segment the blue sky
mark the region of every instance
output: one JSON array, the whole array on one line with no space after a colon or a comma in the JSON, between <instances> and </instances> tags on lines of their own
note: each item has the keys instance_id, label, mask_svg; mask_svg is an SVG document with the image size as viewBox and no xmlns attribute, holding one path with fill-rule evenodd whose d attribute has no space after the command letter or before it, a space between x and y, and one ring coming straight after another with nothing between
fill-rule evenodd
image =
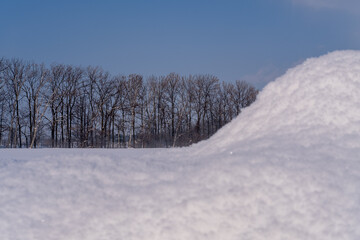
<instances>
[{"instance_id":1,"label":"blue sky","mask_svg":"<svg viewBox=\"0 0 360 240\"><path fill-rule=\"evenodd\" d=\"M98 65L114 74L122 74L139 73L145 76L166 74L172 72L183 74L198 74L207 73L215 75L224 81L247 80L260 88L289 68L309 57L318 56L334 50L349 49L360 49L360 1L356 0L183 0L173 0L79 1L2 0L0 11L0 56L10 58L15 57L40 63L61 63L85 66L90 65Z\"/></svg>"}]
</instances>

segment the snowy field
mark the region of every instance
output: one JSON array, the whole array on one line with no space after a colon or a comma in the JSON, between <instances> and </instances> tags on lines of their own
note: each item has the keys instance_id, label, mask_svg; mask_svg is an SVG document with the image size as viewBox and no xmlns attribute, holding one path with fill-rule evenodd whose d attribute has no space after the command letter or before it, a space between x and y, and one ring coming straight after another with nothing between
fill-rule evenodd
<instances>
[{"instance_id":1,"label":"snowy field","mask_svg":"<svg viewBox=\"0 0 360 240\"><path fill-rule=\"evenodd\" d=\"M0 150L0 240L171 240L293 240L316 239L321 240L360 239L360 51L341 51L305 61L265 87L254 104L210 139L188 148L178 149L116 150L83 149Z\"/></svg>"}]
</instances>

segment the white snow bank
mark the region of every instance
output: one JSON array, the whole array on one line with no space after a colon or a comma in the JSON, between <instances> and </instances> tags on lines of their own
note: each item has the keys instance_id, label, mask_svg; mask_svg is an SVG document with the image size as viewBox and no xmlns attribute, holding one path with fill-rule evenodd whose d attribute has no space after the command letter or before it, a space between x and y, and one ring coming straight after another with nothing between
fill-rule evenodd
<instances>
[{"instance_id":1,"label":"white snow bank","mask_svg":"<svg viewBox=\"0 0 360 240\"><path fill-rule=\"evenodd\" d=\"M287 142L291 141L297 145L308 146L319 144L333 144L360 149L360 51L337 51L318 58L307 59L303 64L289 70L275 81L268 84L259 95L255 103L229 124L222 128L210 141L198 144L204 147L206 152L210 151L207 145L216 145L216 148L211 148L211 153L232 148L237 148L251 140L268 138L272 144L279 145L277 141L271 140L277 137Z\"/></svg>"},{"instance_id":2,"label":"white snow bank","mask_svg":"<svg viewBox=\"0 0 360 240\"><path fill-rule=\"evenodd\" d=\"M257 240L264 239L319 240L360 239L360 187L359 106L359 84L360 52L347 51L334 53L315 59L311 59L291 70L264 89L256 102L210 140L187 149L160 150L156 149L140 150L63 150L59 149L35 150L0 150L0 240L110 240L114 239L139 240Z\"/></svg>"}]
</instances>

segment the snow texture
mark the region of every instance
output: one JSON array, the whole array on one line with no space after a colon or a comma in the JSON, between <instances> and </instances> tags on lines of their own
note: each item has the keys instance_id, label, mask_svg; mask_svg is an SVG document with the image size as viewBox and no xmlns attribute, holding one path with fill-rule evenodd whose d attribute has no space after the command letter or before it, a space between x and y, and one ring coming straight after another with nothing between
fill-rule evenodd
<instances>
[{"instance_id":1,"label":"snow texture","mask_svg":"<svg viewBox=\"0 0 360 240\"><path fill-rule=\"evenodd\" d=\"M144 240L232 240L335 239L360 240L360 51L339 51L317 58L307 60L264 88L255 103L210 139L188 148L180 149L114 150L86 149L0 150L0 240L114 240Z\"/></svg>"}]
</instances>

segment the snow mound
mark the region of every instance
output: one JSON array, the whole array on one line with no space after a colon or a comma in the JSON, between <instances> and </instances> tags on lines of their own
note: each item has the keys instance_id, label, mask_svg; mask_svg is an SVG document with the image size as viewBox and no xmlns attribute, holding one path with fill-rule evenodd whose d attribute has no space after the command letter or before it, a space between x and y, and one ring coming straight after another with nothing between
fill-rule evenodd
<instances>
[{"instance_id":1,"label":"snow mound","mask_svg":"<svg viewBox=\"0 0 360 240\"><path fill-rule=\"evenodd\" d=\"M271 140L275 137L286 142L290 141L302 146L310 146L321 143L326 144L336 143L347 147L360 148L360 51L336 51L320 57L308 59L304 63L289 70L285 74L269 84L261 91L256 102L247 109L229 124L222 129L209 140L199 144L205 151L209 151L207 145L216 146L211 152L240 149L246 140L248 142L257 139L270 139L272 145L277 143Z\"/></svg>"}]
</instances>

